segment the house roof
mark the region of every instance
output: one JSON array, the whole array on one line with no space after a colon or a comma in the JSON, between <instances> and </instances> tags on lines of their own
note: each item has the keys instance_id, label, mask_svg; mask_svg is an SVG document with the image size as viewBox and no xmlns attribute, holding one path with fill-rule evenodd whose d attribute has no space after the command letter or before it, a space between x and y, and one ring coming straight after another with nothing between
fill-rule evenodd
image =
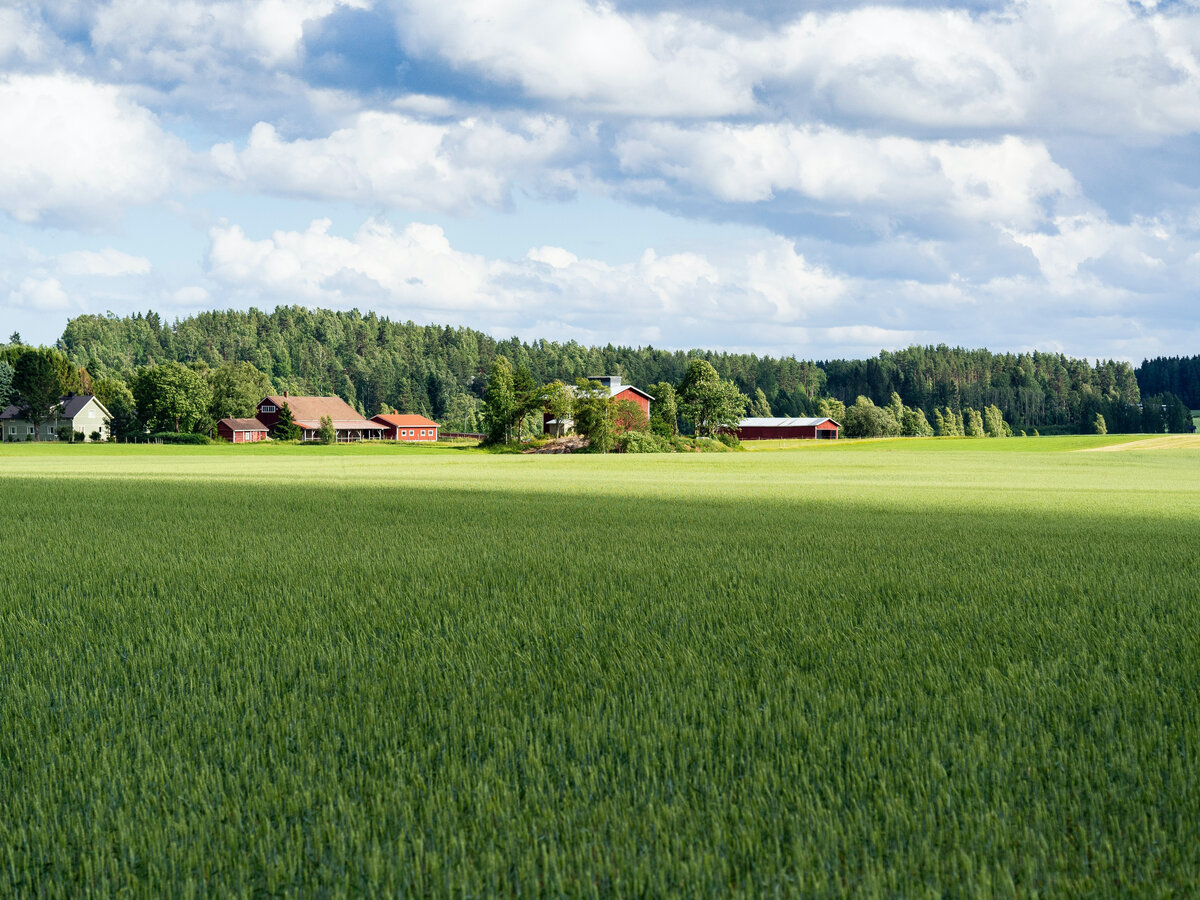
<instances>
[{"instance_id":1,"label":"house roof","mask_svg":"<svg viewBox=\"0 0 1200 900\"><path fill-rule=\"evenodd\" d=\"M419 414L381 414L373 417L372 421L396 427L438 428L437 423Z\"/></svg>"},{"instance_id":2,"label":"house roof","mask_svg":"<svg viewBox=\"0 0 1200 900\"><path fill-rule=\"evenodd\" d=\"M268 431L268 427L256 418L230 418L224 418L219 422L231 430L238 431Z\"/></svg>"},{"instance_id":3,"label":"house roof","mask_svg":"<svg viewBox=\"0 0 1200 900\"><path fill-rule=\"evenodd\" d=\"M99 400L90 394L70 394L60 398L58 408L53 412L57 418L74 419L90 402L95 401L96 404L107 417L111 415ZM0 419L21 419L22 415L19 407L15 405L10 405L0 412Z\"/></svg>"},{"instance_id":4,"label":"house roof","mask_svg":"<svg viewBox=\"0 0 1200 900\"><path fill-rule=\"evenodd\" d=\"M383 426L368 420L362 416L344 400L338 397L302 396L266 396L262 402L270 402L280 409L286 403L292 412L296 424L302 428L319 429L321 417L331 418L335 429L344 430L356 429L361 430L383 430Z\"/></svg>"},{"instance_id":5,"label":"house roof","mask_svg":"<svg viewBox=\"0 0 1200 900\"><path fill-rule=\"evenodd\" d=\"M830 422L840 427L839 423L827 417L790 418L786 417L752 417L741 419L738 427L812 427L825 422Z\"/></svg>"},{"instance_id":6,"label":"house roof","mask_svg":"<svg viewBox=\"0 0 1200 900\"><path fill-rule=\"evenodd\" d=\"M627 390L631 391L640 395L649 400L654 400L655 398L643 390L632 385L624 384L609 385L610 396L615 396Z\"/></svg>"}]
</instances>

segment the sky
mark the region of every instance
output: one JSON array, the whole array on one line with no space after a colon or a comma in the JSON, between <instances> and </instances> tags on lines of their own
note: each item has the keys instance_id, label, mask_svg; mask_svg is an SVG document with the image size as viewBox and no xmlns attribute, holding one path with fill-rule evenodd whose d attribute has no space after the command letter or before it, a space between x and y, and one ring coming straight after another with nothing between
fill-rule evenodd
<instances>
[{"instance_id":1,"label":"sky","mask_svg":"<svg viewBox=\"0 0 1200 900\"><path fill-rule=\"evenodd\" d=\"M823 359L931 343L1133 360L1200 353L1200 0L1045 0L861 3L826 0L211 0L8 0L0 6L0 341L16 330L26 342L53 343L71 316L155 310L170 320L202 310L290 305L375 311L393 319L477 327L499 337L744 351Z\"/></svg>"}]
</instances>

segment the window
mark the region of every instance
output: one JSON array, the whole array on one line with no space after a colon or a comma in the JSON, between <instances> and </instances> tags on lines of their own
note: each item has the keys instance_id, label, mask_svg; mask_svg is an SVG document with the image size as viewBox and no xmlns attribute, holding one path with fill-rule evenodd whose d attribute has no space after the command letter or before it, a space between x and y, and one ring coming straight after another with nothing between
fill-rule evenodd
<instances>
[{"instance_id":1,"label":"window","mask_svg":"<svg viewBox=\"0 0 1200 900\"><path fill-rule=\"evenodd\" d=\"M276 406L272 404L263 404L260 408L261 412L266 413L272 413L277 412Z\"/></svg>"},{"instance_id":2,"label":"window","mask_svg":"<svg viewBox=\"0 0 1200 900\"><path fill-rule=\"evenodd\" d=\"M421 438L426 436L426 431L425 429L421 429L420 434Z\"/></svg>"}]
</instances>

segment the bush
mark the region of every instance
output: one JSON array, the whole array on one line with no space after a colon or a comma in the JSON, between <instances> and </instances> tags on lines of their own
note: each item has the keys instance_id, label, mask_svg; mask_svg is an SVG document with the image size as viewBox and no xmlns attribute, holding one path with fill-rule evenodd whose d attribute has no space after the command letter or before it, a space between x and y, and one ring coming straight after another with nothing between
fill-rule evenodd
<instances>
[{"instance_id":1,"label":"bush","mask_svg":"<svg viewBox=\"0 0 1200 900\"><path fill-rule=\"evenodd\" d=\"M81 443L85 441L85 436L83 432L79 431L73 431L72 441Z\"/></svg>"},{"instance_id":2,"label":"bush","mask_svg":"<svg viewBox=\"0 0 1200 900\"><path fill-rule=\"evenodd\" d=\"M649 430L652 434L656 435L670 441L675 435L669 423L665 421L655 420L650 423Z\"/></svg>"},{"instance_id":3,"label":"bush","mask_svg":"<svg viewBox=\"0 0 1200 900\"><path fill-rule=\"evenodd\" d=\"M618 436L616 444L617 452L630 453L657 453L672 452L672 446L671 442L658 435L648 431L631 431Z\"/></svg>"},{"instance_id":4,"label":"bush","mask_svg":"<svg viewBox=\"0 0 1200 900\"><path fill-rule=\"evenodd\" d=\"M59 442L71 442L74 435L73 429L68 425L64 425L57 428L55 433Z\"/></svg>"},{"instance_id":5,"label":"bush","mask_svg":"<svg viewBox=\"0 0 1200 900\"><path fill-rule=\"evenodd\" d=\"M89 436L89 439L93 442L102 442L102 437L101 432L97 430L92 432Z\"/></svg>"},{"instance_id":6,"label":"bush","mask_svg":"<svg viewBox=\"0 0 1200 900\"><path fill-rule=\"evenodd\" d=\"M206 445L212 443L208 437L202 434L169 432L158 432L147 436L147 441L170 444Z\"/></svg>"},{"instance_id":7,"label":"bush","mask_svg":"<svg viewBox=\"0 0 1200 900\"><path fill-rule=\"evenodd\" d=\"M734 433L722 431L716 436L719 441L726 446L733 449L740 449L742 445L740 441Z\"/></svg>"}]
</instances>

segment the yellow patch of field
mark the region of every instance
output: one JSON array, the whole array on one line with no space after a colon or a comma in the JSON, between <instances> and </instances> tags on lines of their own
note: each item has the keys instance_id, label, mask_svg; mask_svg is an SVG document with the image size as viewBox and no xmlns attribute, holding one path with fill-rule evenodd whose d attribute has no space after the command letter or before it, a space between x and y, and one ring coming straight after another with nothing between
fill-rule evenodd
<instances>
[{"instance_id":1,"label":"yellow patch of field","mask_svg":"<svg viewBox=\"0 0 1200 900\"><path fill-rule=\"evenodd\" d=\"M1079 452L1143 450L1194 449L1200 449L1200 434L1176 434L1157 437L1149 437L1121 443L1098 447L1085 448Z\"/></svg>"}]
</instances>

